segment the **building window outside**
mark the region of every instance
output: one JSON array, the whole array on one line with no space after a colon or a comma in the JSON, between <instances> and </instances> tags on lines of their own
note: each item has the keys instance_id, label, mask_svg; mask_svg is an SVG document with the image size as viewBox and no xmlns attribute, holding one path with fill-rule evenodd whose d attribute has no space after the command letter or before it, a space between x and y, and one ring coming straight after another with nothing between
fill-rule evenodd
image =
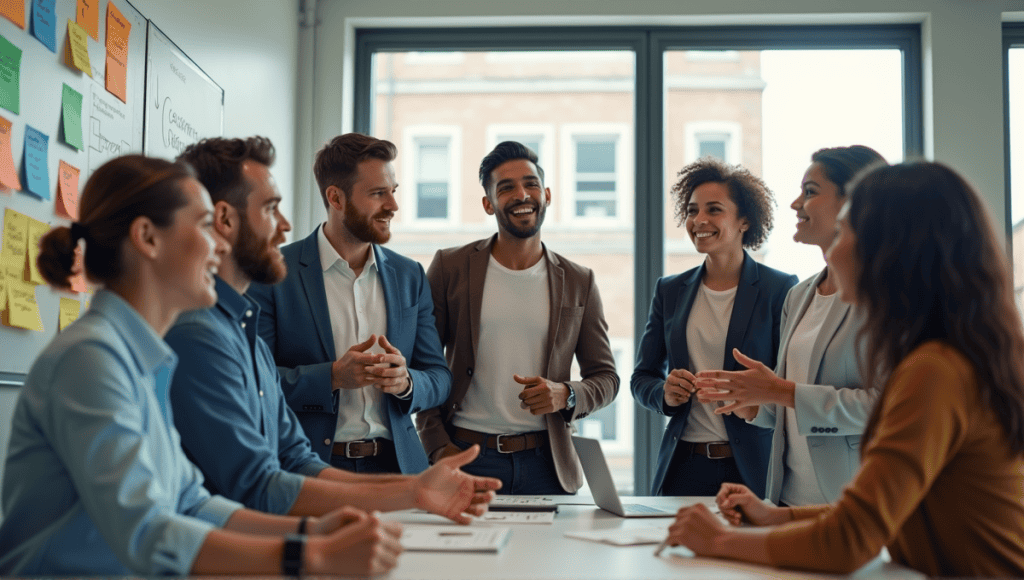
<instances>
[{"instance_id":1,"label":"building window outside","mask_svg":"<svg viewBox=\"0 0 1024 580\"><path fill-rule=\"evenodd\" d=\"M701 157L710 156L731 164L739 164L743 162L741 153L742 129L739 123L724 121L699 121L687 123L685 130L686 141L684 145L687 161L692 162Z\"/></svg>"},{"instance_id":2,"label":"building window outside","mask_svg":"<svg viewBox=\"0 0 1024 580\"><path fill-rule=\"evenodd\" d=\"M562 187L568 195L563 196L569 205L565 210L566 221L593 224L621 225L627 219L626 180L633 168L627 166L624 152L628 145L625 127L604 127L596 124L588 128L567 126L562 129L567 149L563 157L563 180L568 182Z\"/></svg>"},{"instance_id":3,"label":"building window outside","mask_svg":"<svg viewBox=\"0 0 1024 580\"><path fill-rule=\"evenodd\" d=\"M412 224L457 223L459 216L458 173L454 163L459 157L460 143L458 127L433 126L413 126L406 128L403 151L407 152L406 163L402 165L403 174L399 180L399 192L404 191L401 212Z\"/></svg>"},{"instance_id":4,"label":"building window outside","mask_svg":"<svg viewBox=\"0 0 1024 580\"><path fill-rule=\"evenodd\" d=\"M554 126L550 124L542 124L513 123L509 124L492 124L487 126L486 135L487 151L491 150L499 143L506 141L514 141L522 144L529 148L537 154L539 163L545 172L545 182L547 186L547 180L553 177L552 172L554 168L553 149L551 145L554 141Z\"/></svg>"}]
</instances>

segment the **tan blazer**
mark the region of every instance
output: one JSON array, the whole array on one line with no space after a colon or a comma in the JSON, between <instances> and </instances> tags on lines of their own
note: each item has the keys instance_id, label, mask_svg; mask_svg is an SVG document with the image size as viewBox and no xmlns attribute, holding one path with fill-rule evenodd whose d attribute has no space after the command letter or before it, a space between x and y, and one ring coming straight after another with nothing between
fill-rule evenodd
<instances>
[{"instance_id":1,"label":"tan blazer","mask_svg":"<svg viewBox=\"0 0 1024 580\"><path fill-rule=\"evenodd\" d=\"M574 430L570 421L580 419L612 402L617 394L619 382L607 334L607 326L593 272L544 248L544 256L547 261L551 302L548 336L548 358L540 376L570 385L576 393L576 405L570 418L563 412L545 415L557 474L562 487L571 494L582 486L582 471L570 437ZM484 284L492 246L497 235L467 245L438 251L427 272L435 307L434 312L438 331L453 378L450 396L443 406L420 412L416 418L419 434L427 456L451 442L447 430L469 387L474 370ZM583 381L570 381L570 369L574 354L578 361Z\"/></svg>"}]
</instances>

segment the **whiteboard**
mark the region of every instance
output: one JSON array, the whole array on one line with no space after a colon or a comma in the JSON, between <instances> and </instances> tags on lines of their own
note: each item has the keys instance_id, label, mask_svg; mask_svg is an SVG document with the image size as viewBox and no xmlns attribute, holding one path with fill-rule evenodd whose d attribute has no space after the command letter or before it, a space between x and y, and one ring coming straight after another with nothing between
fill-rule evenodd
<instances>
[{"instance_id":1,"label":"whiteboard","mask_svg":"<svg viewBox=\"0 0 1024 580\"><path fill-rule=\"evenodd\" d=\"M223 136L224 90L186 55L157 27L150 21L148 30L146 84L145 139L144 151L147 155L172 159L176 158L187 146L206 137Z\"/></svg>"}]
</instances>

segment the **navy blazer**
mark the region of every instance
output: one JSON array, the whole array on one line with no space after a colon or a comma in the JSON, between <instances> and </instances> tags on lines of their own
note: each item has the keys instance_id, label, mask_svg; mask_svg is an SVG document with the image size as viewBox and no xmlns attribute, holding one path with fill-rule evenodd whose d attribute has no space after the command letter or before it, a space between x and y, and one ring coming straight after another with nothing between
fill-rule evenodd
<instances>
[{"instance_id":1,"label":"navy blazer","mask_svg":"<svg viewBox=\"0 0 1024 580\"><path fill-rule=\"evenodd\" d=\"M331 365L350 345L334 345L318 245L318 229L306 238L281 248L289 273L284 281L276 285L252 284L247 294L260 305L259 333L272 351L281 376L281 385L288 403L296 414L315 451L325 461L330 462L337 419L337 398L331 388ZM413 384L412 398L405 401L391 395L383 396L399 464L403 473L417 473L428 468L428 461L411 419L412 414L441 405L449 396L452 378L446 363L436 329L430 288L421 264L385 248L373 246L387 311L387 339L405 356Z\"/></svg>"},{"instance_id":2,"label":"navy blazer","mask_svg":"<svg viewBox=\"0 0 1024 580\"><path fill-rule=\"evenodd\" d=\"M672 455L687 423L690 407L695 397L675 408L664 405L664 383L670 369L681 368L691 370L686 339L686 328L691 309L705 272L704 264L684 273L661 278L657 283L645 331L638 349L635 369L630 381L634 398L646 408L671 417L662 441L657 468L651 490L652 495L660 495ZM781 313L787 292L798 282L798 277L775 270L757 262L744 251L744 260L726 338L723 370L742 370L731 352L735 348L774 369L779 345ZM733 415L724 415L724 420L738 468L746 485L760 497L764 497L772 434L772 430L754 426Z\"/></svg>"}]
</instances>

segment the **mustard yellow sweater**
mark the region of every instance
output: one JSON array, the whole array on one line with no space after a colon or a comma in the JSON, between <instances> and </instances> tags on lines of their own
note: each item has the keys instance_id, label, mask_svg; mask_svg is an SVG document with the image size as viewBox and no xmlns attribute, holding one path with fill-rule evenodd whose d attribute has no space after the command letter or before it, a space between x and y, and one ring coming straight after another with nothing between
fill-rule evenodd
<instances>
[{"instance_id":1,"label":"mustard yellow sweater","mask_svg":"<svg viewBox=\"0 0 1024 580\"><path fill-rule=\"evenodd\" d=\"M769 554L775 566L845 573L861 567L886 545L894 561L931 575L980 576L1024 576L1024 458L1010 451L1004 430L993 411L981 402L973 367L958 351L941 342L929 342L914 350L894 371L879 402L882 414L874 436L864 449L860 470L834 505L793 508L794 522L777 528L768 537Z\"/></svg>"}]
</instances>

